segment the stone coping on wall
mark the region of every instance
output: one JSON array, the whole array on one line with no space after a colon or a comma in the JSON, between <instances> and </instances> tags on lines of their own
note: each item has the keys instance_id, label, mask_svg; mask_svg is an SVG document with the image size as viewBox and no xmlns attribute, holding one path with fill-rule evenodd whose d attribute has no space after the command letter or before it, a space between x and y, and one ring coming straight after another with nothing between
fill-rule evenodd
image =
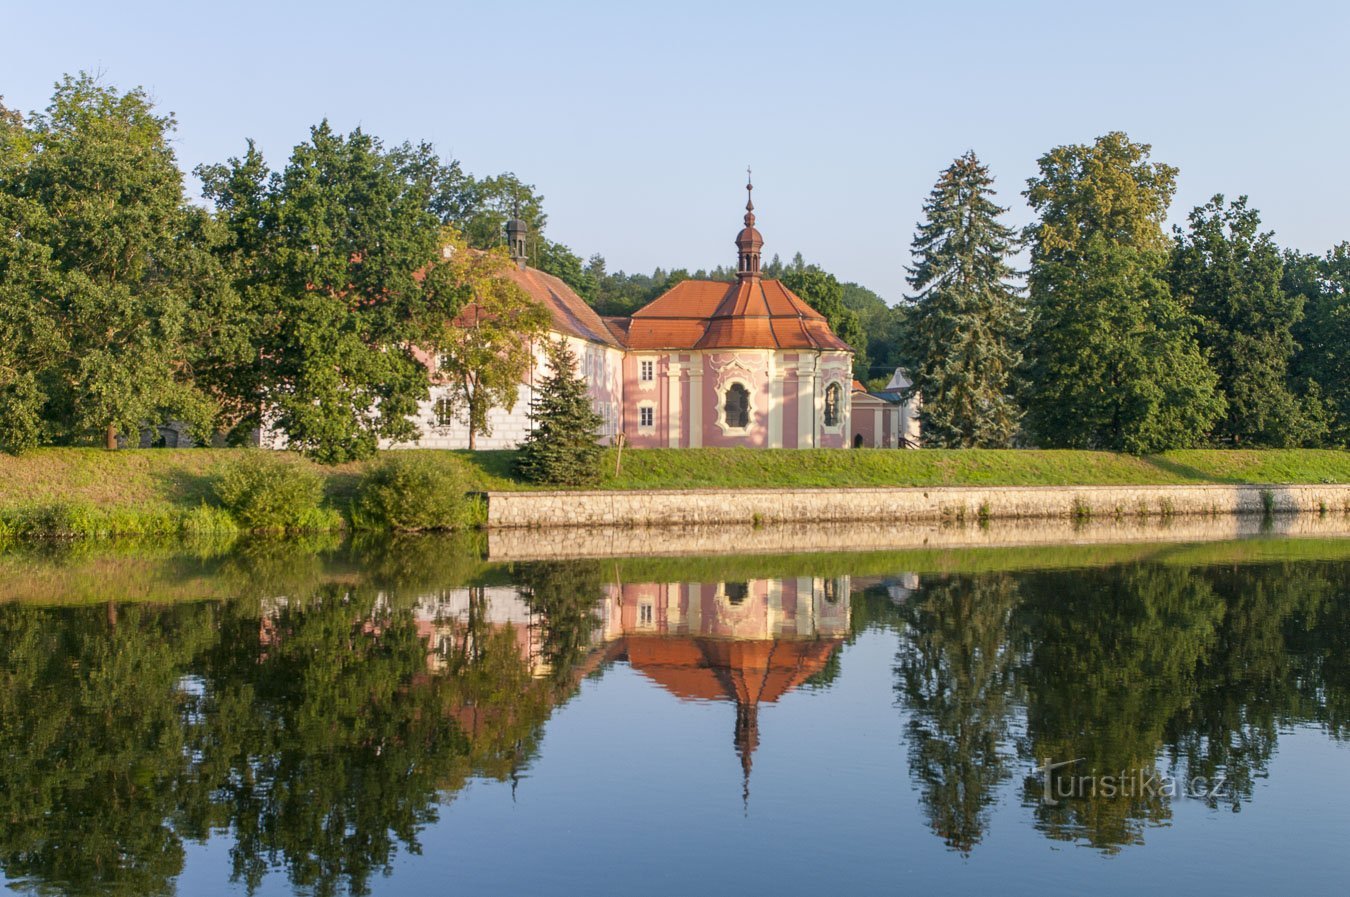
<instances>
[{"instance_id":1,"label":"stone coping on wall","mask_svg":"<svg viewBox=\"0 0 1350 897\"><path fill-rule=\"evenodd\" d=\"M1106 519L1305 514L1350 515L1350 485L1206 485L1146 486L980 486L819 489L756 489L488 492L487 528L667 527L696 525L837 522L952 522L1033 519L1100 520Z\"/></svg>"}]
</instances>

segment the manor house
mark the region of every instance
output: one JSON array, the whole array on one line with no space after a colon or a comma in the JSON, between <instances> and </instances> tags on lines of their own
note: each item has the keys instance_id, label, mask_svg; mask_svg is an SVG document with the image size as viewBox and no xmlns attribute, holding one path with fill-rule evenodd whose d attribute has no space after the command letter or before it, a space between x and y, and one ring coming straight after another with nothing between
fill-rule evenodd
<instances>
[{"instance_id":1,"label":"manor house","mask_svg":"<svg viewBox=\"0 0 1350 897\"><path fill-rule=\"evenodd\" d=\"M633 447L899 447L917 444L917 419L899 391L868 393L851 376L853 350L834 333L825 319L779 281L761 277L762 236L757 227L750 184L743 227L735 238L738 254L736 282L685 280L628 317L601 317L562 280L526 265L526 224L514 219L506 227L514 267L506 275L552 315L550 338L567 340L575 353L609 443L621 433ZM489 415L491 434L476 439L478 448L513 448L523 440L530 428L528 413L536 384L547 374L544 345L540 342L514 408L494 408ZM468 428L458 417L447 388L433 384L430 397L418 411L419 440L386 447L467 448Z\"/></svg>"}]
</instances>

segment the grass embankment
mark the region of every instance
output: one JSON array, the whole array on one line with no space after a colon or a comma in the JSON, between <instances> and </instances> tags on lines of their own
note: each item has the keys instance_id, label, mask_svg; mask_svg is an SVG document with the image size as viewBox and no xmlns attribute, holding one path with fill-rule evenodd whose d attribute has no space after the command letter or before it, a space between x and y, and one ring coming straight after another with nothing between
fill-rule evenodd
<instances>
[{"instance_id":1,"label":"grass embankment","mask_svg":"<svg viewBox=\"0 0 1350 897\"><path fill-rule=\"evenodd\" d=\"M858 450L630 450L623 452L621 473L615 474L615 452L606 452L600 489L674 489L800 487L1103 485L1350 483L1350 452L1323 450L1183 451L1140 457L1100 452L1012 450L918 451ZM230 532L238 526L216 496L216 484L234 464L255 459L290 465L322 478L322 503L335 527L350 522L359 483L374 462L324 467L290 454L208 449L154 450L42 449L17 457L0 454L0 535L143 535ZM532 489L511 476L512 452L436 452L416 453L450 469L469 491Z\"/></svg>"}]
</instances>

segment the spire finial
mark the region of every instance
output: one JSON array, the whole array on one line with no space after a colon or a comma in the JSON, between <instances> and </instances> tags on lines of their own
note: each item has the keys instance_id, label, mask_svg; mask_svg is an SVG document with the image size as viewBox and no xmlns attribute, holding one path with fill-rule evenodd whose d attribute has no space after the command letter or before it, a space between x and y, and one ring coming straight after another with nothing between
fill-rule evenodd
<instances>
[{"instance_id":1,"label":"spire finial","mask_svg":"<svg viewBox=\"0 0 1350 897\"><path fill-rule=\"evenodd\" d=\"M753 188L751 167L747 165L747 200L745 222L746 226L753 226L755 219L753 213L754 208L752 198L752 192Z\"/></svg>"}]
</instances>

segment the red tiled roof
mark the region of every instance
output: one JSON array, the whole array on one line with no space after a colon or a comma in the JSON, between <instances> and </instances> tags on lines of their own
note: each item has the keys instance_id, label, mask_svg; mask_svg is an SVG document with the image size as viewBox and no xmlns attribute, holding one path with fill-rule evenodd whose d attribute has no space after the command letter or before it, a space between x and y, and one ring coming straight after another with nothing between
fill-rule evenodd
<instances>
[{"instance_id":1,"label":"red tiled roof","mask_svg":"<svg viewBox=\"0 0 1350 897\"><path fill-rule=\"evenodd\" d=\"M590 341L616 347L622 345L616 335L601 317L565 283L557 277L532 268L521 269L513 265L505 271L506 276L549 311L552 318L552 328L556 331Z\"/></svg>"},{"instance_id":2,"label":"red tiled roof","mask_svg":"<svg viewBox=\"0 0 1350 897\"><path fill-rule=\"evenodd\" d=\"M683 281L636 312L631 319L625 341L629 349L705 349L728 348L807 349L842 351L853 351L830 330L827 320L778 281L749 278L731 284L712 281Z\"/></svg>"},{"instance_id":3,"label":"red tiled roof","mask_svg":"<svg viewBox=\"0 0 1350 897\"><path fill-rule=\"evenodd\" d=\"M692 637L646 636L628 635L625 640L625 651L631 666L679 698L711 701L730 700L744 703L773 702L824 669L840 640L810 640L782 639L747 641Z\"/></svg>"}]
</instances>

